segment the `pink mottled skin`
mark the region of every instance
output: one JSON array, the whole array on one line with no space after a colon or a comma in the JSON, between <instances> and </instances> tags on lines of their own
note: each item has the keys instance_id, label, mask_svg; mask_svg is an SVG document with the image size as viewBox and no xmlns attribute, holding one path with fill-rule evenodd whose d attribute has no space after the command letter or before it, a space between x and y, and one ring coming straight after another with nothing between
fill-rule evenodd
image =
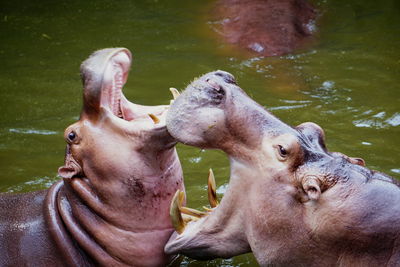
<instances>
[{"instance_id":1,"label":"pink mottled skin","mask_svg":"<svg viewBox=\"0 0 400 267\"><path fill-rule=\"evenodd\" d=\"M127 79L132 57L130 52L124 48L102 49L92 54L81 66L81 74L83 82L83 107L79 121L69 126L65 131L64 137L67 143L65 162L59 169L59 174L63 179L55 184L48 190L23 194L0 194L0 266L166 266L172 257L164 253L164 247L173 231L169 213L169 206L176 189L184 190L181 166L174 147L176 142L167 132L165 121L168 106L142 106L129 102L123 95L121 90ZM153 114L159 118L159 122L155 123L148 114Z\"/></svg>"}]
</instances>

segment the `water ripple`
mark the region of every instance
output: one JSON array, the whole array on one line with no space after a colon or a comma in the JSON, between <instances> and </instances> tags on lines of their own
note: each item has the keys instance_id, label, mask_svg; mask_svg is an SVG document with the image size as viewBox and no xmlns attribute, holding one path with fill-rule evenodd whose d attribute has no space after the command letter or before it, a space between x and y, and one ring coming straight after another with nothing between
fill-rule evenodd
<instances>
[{"instance_id":1,"label":"water ripple","mask_svg":"<svg viewBox=\"0 0 400 267\"><path fill-rule=\"evenodd\" d=\"M357 127L375 128L379 129L382 128L395 127L400 125L400 113L394 113L391 117L387 118L386 112L378 112L376 114L366 118L355 120L354 119L353 124ZM369 112L364 112L363 115L368 115L372 113L368 111Z\"/></svg>"},{"instance_id":2,"label":"water ripple","mask_svg":"<svg viewBox=\"0 0 400 267\"><path fill-rule=\"evenodd\" d=\"M269 107L267 108L266 106L267 109L272 111L275 110L287 110L294 109L303 108L308 106L308 104L303 104L301 105L291 105L281 106L273 107Z\"/></svg>"},{"instance_id":3,"label":"water ripple","mask_svg":"<svg viewBox=\"0 0 400 267\"><path fill-rule=\"evenodd\" d=\"M37 190L41 189L48 188L56 181L59 179L57 176L53 177L43 176L45 177L33 177L33 180L28 181L12 186L7 189L7 192L17 192L26 191L28 188L31 192L33 190Z\"/></svg>"},{"instance_id":4,"label":"water ripple","mask_svg":"<svg viewBox=\"0 0 400 267\"><path fill-rule=\"evenodd\" d=\"M23 134L32 134L47 135L51 135L58 134L58 132L57 131L43 130L31 129L15 128L11 128L10 127L9 132Z\"/></svg>"},{"instance_id":5,"label":"water ripple","mask_svg":"<svg viewBox=\"0 0 400 267\"><path fill-rule=\"evenodd\" d=\"M225 184L224 184L218 187L216 191L218 195L219 194L223 194L221 195L225 194L228 188L229 184L227 183Z\"/></svg>"}]
</instances>

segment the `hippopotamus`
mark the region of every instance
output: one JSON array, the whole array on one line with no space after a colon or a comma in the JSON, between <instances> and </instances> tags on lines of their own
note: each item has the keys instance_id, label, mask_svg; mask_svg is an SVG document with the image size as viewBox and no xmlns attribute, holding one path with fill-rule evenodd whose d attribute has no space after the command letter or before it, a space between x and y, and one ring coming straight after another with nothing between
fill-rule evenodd
<instances>
[{"instance_id":1,"label":"hippopotamus","mask_svg":"<svg viewBox=\"0 0 400 267\"><path fill-rule=\"evenodd\" d=\"M315 31L314 23L316 16L315 8L311 4L305 0L219 0L213 8L214 16L218 23L212 24L227 42L257 53L263 56L277 56L289 53L296 49L301 47L310 40L312 35Z\"/></svg>"},{"instance_id":2,"label":"hippopotamus","mask_svg":"<svg viewBox=\"0 0 400 267\"><path fill-rule=\"evenodd\" d=\"M231 74L223 71L216 71L204 75L191 83L172 105L167 116L167 128L171 135L184 144L206 149L219 149L225 152L230 160L230 178L228 188L219 204L188 221L183 216L188 214L184 209L184 192L177 192L171 206L171 216L177 231L172 235L165 248L166 254L180 253L196 259L226 258L252 251L260 266L400 266L400 190L398 182L385 174L368 169L361 158L351 157L341 153L327 151L323 129L315 123L306 122L292 128L274 116L246 95Z\"/></svg>"},{"instance_id":3,"label":"hippopotamus","mask_svg":"<svg viewBox=\"0 0 400 267\"><path fill-rule=\"evenodd\" d=\"M165 266L172 258L164 253L164 247L174 230L169 215L169 205L176 190L184 190L181 166L174 147L176 142L167 132L165 121L168 106L143 106L129 102L122 93L122 88L127 80L132 58L131 53L126 48L111 48L97 51L82 63L80 71L83 82L83 106L79 120L68 127L65 131L64 137L66 141L65 164L57 170L62 179L54 184L47 190L21 194L13 194L5 193L0 195L0 266Z\"/></svg>"}]
</instances>

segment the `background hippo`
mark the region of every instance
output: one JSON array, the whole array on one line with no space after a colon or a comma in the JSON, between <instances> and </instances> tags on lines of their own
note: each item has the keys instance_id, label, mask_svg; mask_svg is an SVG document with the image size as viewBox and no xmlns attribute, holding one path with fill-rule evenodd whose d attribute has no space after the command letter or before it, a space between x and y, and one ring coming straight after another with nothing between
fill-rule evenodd
<instances>
[{"instance_id":1,"label":"background hippo","mask_svg":"<svg viewBox=\"0 0 400 267\"><path fill-rule=\"evenodd\" d=\"M323 129L313 123L305 123L293 128L277 119L248 97L237 85L233 76L223 71L217 71L205 75L191 83L183 94L174 102L167 116L167 126L170 133L182 143L203 148L216 148L228 153L231 165L231 175L228 189L219 205L206 216L185 225L179 214L171 212L179 234L173 234L164 251L171 254L180 253L199 259L224 258L252 251L260 265L297 266L398 266L400 262L400 188L393 179L381 173L372 171L366 168L362 159L349 157L340 153L329 152L325 145ZM181 209L180 201L174 200L171 210Z\"/></svg>"},{"instance_id":2,"label":"background hippo","mask_svg":"<svg viewBox=\"0 0 400 267\"><path fill-rule=\"evenodd\" d=\"M166 130L165 121L167 106L142 106L131 103L124 96L121 90L127 79L131 61L131 53L123 48L98 50L81 65L81 73L84 87L82 112L79 121L65 129L65 138L67 142L65 165L59 168L59 174L63 179L55 184L47 191L41 191L24 194L0 194L0 266L7 266L150 266L158 266L167 264L170 258L164 254L163 247L173 231L168 212L168 207L174 192L178 189L183 190L182 171L174 148L175 142Z\"/></svg>"},{"instance_id":3,"label":"background hippo","mask_svg":"<svg viewBox=\"0 0 400 267\"><path fill-rule=\"evenodd\" d=\"M258 53L264 56L275 56L289 53L303 45L311 36L315 30L314 21L316 17L316 13L312 5L305 0L219 0L214 9L215 15L220 22L216 26L217 33L220 33L227 42Z\"/></svg>"}]
</instances>

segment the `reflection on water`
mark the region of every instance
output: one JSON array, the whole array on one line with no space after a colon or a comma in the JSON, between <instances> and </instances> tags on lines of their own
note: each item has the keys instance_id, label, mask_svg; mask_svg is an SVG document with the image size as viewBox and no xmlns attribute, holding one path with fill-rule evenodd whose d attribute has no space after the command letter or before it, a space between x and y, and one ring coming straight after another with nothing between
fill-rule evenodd
<instances>
[{"instance_id":1,"label":"reflection on water","mask_svg":"<svg viewBox=\"0 0 400 267\"><path fill-rule=\"evenodd\" d=\"M79 76L79 64L94 50L106 47L125 46L133 52L134 60L130 76L124 92L131 101L143 104L167 104L171 98L168 87L182 89L195 77L212 70L223 69L234 74L242 88L258 102L287 123L294 125L311 120L325 128L328 149L363 158L369 167L400 178L400 64L400 2L395 0L375 1L315 1L322 15L318 24L318 42L309 49L281 57L263 58L248 54L242 55L235 49L216 40L211 23L207 22L208 9L213 1L130 1L126 0L115 2L107 0L85 1L20 1L1 2L0 15L0 31L3 37L0 43L0 166L0 190L18 192L46 188L55 180L58 167L63 163L65 143L62 138L65 127L77 120L81 107L81 84ZM229 162L221 151L205 151L180 145L178 149L184 171L189 206L199 208L207 204L206 182L209 168L213 167L220 196L225 192L229 174ZM252 266L256 264L251 254L233 258L204 263L183 258L181 266Z\"/></svg>"}]
</instances>

